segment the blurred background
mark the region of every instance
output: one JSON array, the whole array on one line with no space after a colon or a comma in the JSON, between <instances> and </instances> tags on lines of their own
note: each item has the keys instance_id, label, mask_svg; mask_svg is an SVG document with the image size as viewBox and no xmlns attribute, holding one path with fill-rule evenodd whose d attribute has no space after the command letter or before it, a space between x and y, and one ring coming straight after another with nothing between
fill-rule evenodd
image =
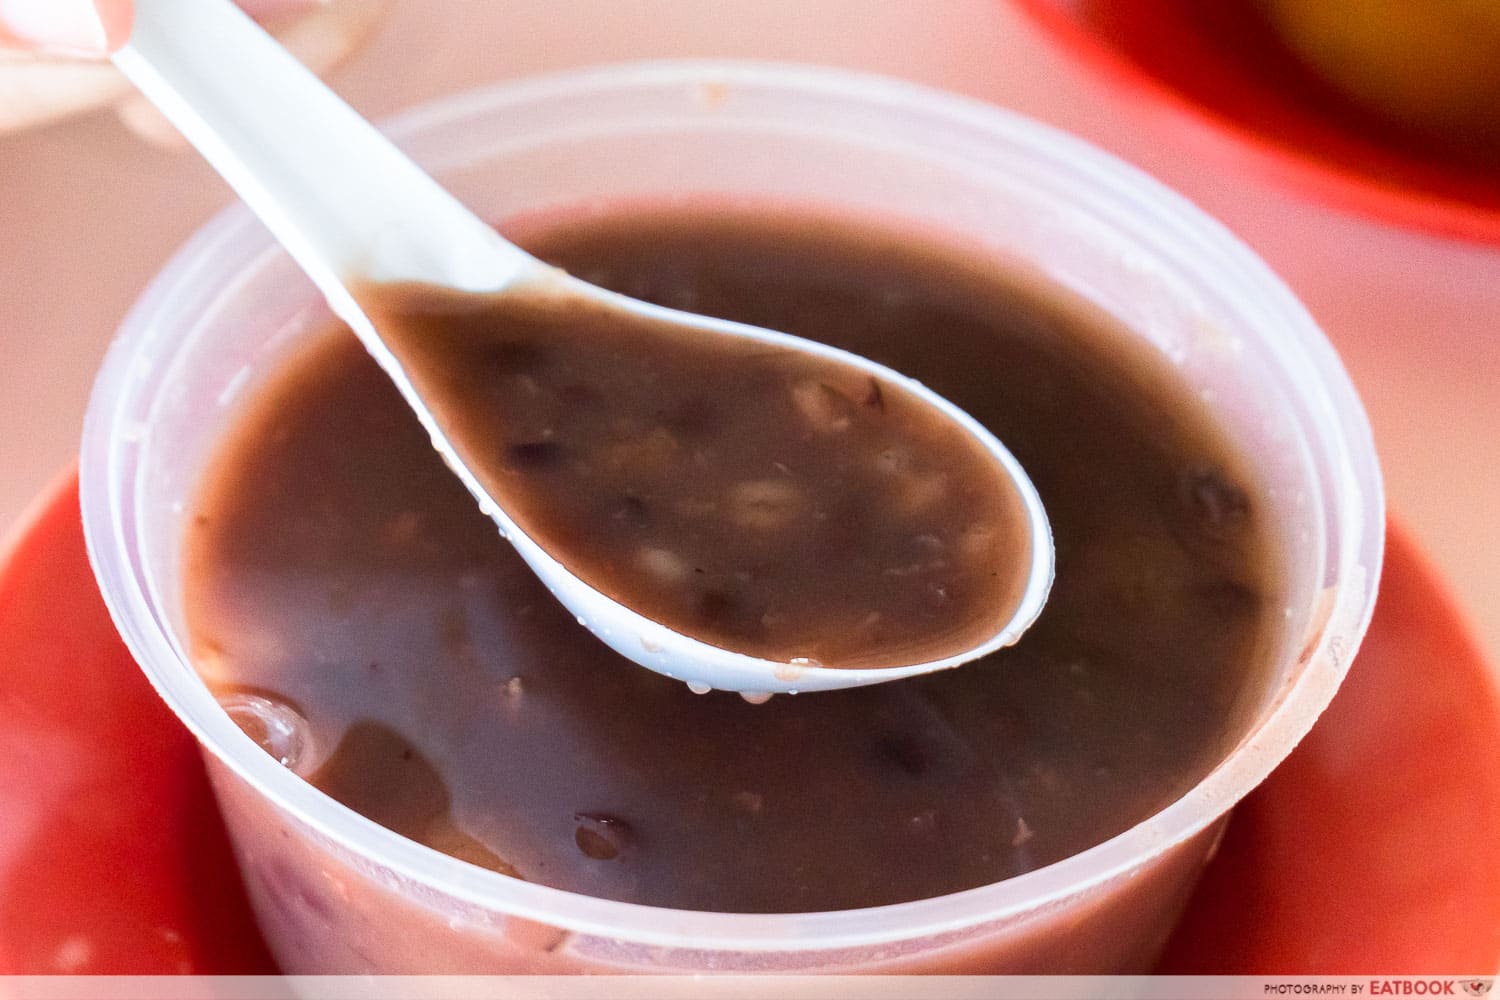
<instances>
[{"instance_id":1,"label":"blurred background","mask_svg":"<svg viewBox=\"0 0 1500 1000\"><path fill-rule=\"evenodd\" d=\"M1500 347L1500 237L1461 212L1419 229L1408 224L1423 213L1353 213L1343 206L1372 199L1328 197L1339 185L1244 142L1169 89L1129 85L1132 74L1108 70L1109 57L1065 27L1070 4L1043 0L760 0L738 3L666 0L337 0L302 43L323 58L352 45L353 51L328 77L363 113L378 117L451 91L513 77L587 64L659 57L734 57L801 61L879 72L977 97L1055 123L1130 160L1190 197L1244 238L1292 285L1337 345L1368 407L1384 465L1392 514L1409 527L1458 594L1492 663L1500 657ZM0 134L0 533L10 527L47 483L73 460L90 382L119 318L177 245L230 198L227 190L191 151L173 144L128 104ZM1237 112L1254 123L1272 112L1241 100ZM0 88L0 122L17 93Z\"/></svg>"}]
</instances>

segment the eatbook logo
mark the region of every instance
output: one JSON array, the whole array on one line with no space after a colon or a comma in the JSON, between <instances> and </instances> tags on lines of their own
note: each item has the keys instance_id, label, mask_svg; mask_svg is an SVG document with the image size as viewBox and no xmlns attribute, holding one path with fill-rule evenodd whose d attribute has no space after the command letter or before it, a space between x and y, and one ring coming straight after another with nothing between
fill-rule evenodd
<instances>
[{"instance_id":1,"label":"eatbook logo","mask_svg":"<svg viewBox=\"0 0 1500 1000\"><path fill-rule=\"evenodd\" d=\"M1464 992L1470 996L1479 997L1489 994L1494 984L1494 979L1471 979L1460 982Z\"/></svg>"}]
</instances>

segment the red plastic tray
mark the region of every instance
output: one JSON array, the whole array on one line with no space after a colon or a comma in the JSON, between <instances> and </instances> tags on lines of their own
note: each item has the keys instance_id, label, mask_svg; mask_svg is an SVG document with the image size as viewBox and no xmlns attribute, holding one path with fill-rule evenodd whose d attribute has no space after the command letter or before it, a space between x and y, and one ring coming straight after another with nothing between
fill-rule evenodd
<instances>
[{"instance_id":1,"label":"red plastic tray","mask_svg":"<svg viewBox=\"0 0 1500 1000\"><path fill-rule=\"evenodd\" d=\"M1173 973L1467 974L1492 972L1500 961L1500 694L1440 584L1399 530L1392 530L1375 621L1344 687L1306 741L1240 808L1161 966ZM85 558L74 475L69 474L34 507L0 554L0 973L261 973L275 971L249 911L192 738L158 699L112 628Z\"/></svg>"},{"instance_id":2,"label":"red plastic tray","mask_svg":"<svg viewBox=\"0 0 1500 1000\"><path fill-rule=\"evenodd\" d=\"M1346 101L1288 54L1256 15L1254 3L1207 0L1011 0L1072 58L1143 118L1175 126L1176 137L1233 169L1259 173L1323 202L1402 226L1500 246L1500 172L1491 165L1464 163L1394 131Z\"/></svg>"}]
</instances>

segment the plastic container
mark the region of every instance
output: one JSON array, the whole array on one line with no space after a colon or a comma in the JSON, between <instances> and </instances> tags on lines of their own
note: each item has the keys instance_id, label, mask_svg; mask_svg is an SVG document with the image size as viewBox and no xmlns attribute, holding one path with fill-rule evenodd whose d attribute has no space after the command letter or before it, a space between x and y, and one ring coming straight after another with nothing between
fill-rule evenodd
<instances>
[{"instance_id":1,"label":"plastic container","mask_svg":"<svg viewBox=\"0 0 1500 1000\"><path fill-rule=\"evenodd\" d=\"M1106 308L1172 360L1218 409L1231 433L1263 463L1292 567L1290 603L1271 696L1236 749L1187 795L1127 832L1074 857L1006 882L929 900L856 911L785 915L680 912L584 897L482 871L392 834L319 793L266 755L225 716L182 654L178 570L183 508L239 397L272 368L323 313L314 291L243 209L228 210L179 252L126 319L94 392L82 447L82 511L96 573L121 632L157 689L200 740L256 908L277 959L288 972L543 972L678 971L1100 972L1148 970L1233 806L1293 748L1331 699L1371 616L1385 527L1378 469L1363 412L1333 351L1290 292L1231 234L1144 175L1057 131L974 102L872 77L779 66L697 63L626 66L570 74L458 96L397 120L392 134L479 213L497 219L679 194L830 208L948 235L998 259L1018 257Z\"/></svg>"}]
</instances>

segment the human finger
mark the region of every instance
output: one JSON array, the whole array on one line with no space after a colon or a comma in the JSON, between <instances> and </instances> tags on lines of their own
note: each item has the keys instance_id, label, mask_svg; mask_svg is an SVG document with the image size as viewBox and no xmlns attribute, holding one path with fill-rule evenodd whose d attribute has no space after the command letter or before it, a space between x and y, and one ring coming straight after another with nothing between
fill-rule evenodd
<instances>
[{"instance_id":1,"label":"human finger","mask_svg":"<svg viewBox=\"0 0 1500 1000\"><path fill-rule=\"evenodd\" d=\"M132 0L0 0L0 45L32 52L81 57L102 58L125 42L129 34L133 8Z\"/></svg>"}]
</instances>

